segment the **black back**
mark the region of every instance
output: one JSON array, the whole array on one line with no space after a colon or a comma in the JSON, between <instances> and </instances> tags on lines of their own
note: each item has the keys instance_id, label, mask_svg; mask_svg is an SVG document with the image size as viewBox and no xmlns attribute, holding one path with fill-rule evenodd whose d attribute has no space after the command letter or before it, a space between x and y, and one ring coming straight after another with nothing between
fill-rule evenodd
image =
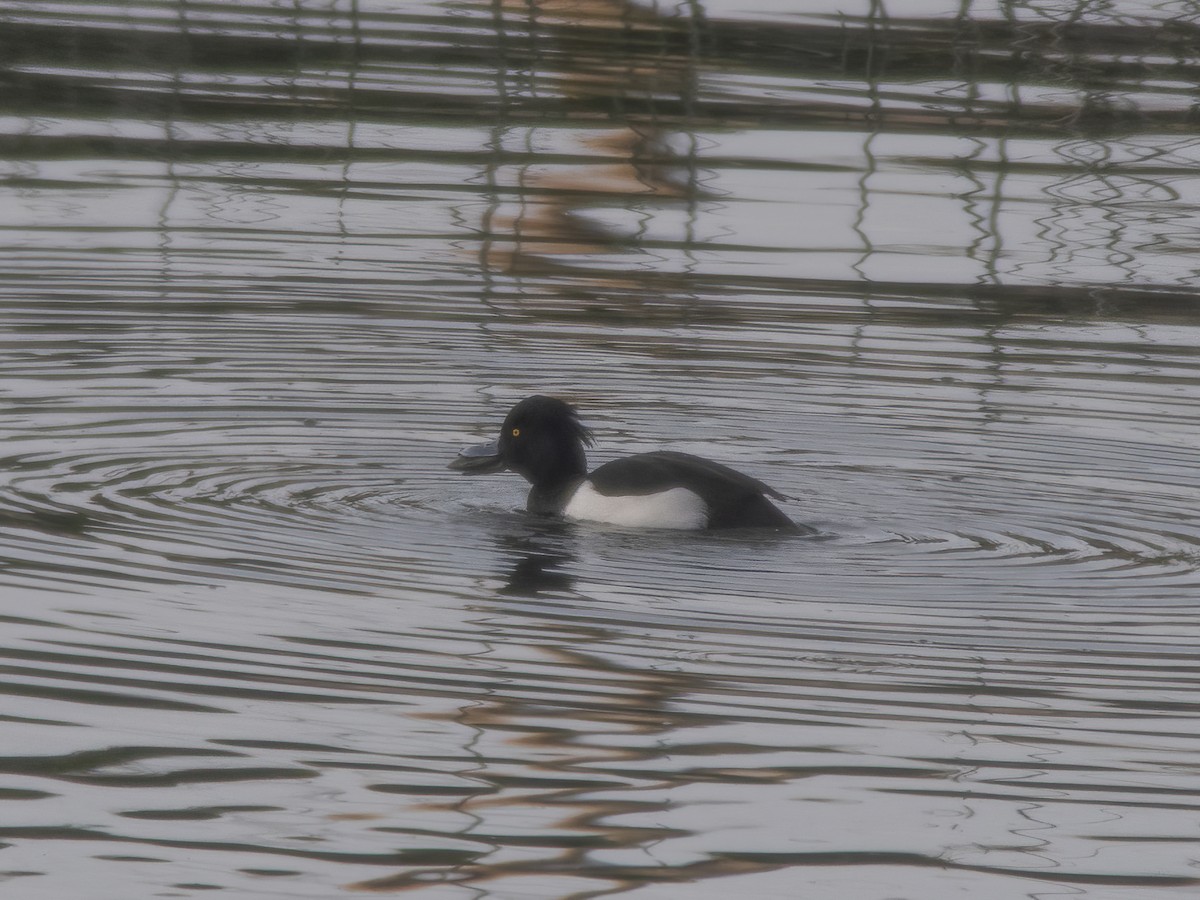
<instances>
[{"instance_id":1,"label":"black back","mask_svg":"<svg viewBox=\"0 0 1200 900\"><path fill-rule=\"evenodd\" d=\"M794 529L799 528L766 498L786 499L786 497L760 481L721 464L689 454L670 451L658 451L622 458L603 464L588 476L596 491L607 496L652 494L681 486L699 495L709 508L709 528L762 527Z\"/></svg>"}]
</instances>

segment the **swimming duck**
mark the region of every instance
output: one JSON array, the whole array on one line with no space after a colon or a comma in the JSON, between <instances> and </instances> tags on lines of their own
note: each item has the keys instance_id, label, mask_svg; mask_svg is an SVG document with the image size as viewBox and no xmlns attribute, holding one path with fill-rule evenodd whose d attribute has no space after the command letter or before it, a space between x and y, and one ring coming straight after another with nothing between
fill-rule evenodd
<instances>
[{"instance_id":1,"label":"swimming duck","mask_svg":"<svg viewBox=\"0 0 1200 900\"><path fill-rule=\"evenodd\" d=\"M518 402L506 416L498 440L464 449L449 467L470 475L515 471L531 483L526 509L533 513L633 527L673 529L714 529L747 527L802 530L767 499L788 499L762 482L716 462L685 453L665 451L643 453L607 462L588 474L585 447L595 444L591 431L580 422L575 408L560 399L537 395Z\"/></svg>"}]
</instances>

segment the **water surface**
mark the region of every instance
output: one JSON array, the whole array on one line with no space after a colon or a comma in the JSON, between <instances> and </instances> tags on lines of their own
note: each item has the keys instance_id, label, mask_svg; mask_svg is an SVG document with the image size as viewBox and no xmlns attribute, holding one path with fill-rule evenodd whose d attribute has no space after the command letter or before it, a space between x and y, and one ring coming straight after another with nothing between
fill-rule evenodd
<instances>
[{"instance_id":1,"label":"water surface","mask_svg":"<svg viewBox=\"0 0 1200 900\"><path fill-rule=\"evenodd\" d=\"M0 876L6 897L302 897L410 893L440 898L813 896L873 900L1193 897L1200 882L1199 507L1200 371L1196 248L1200 30L1185 3L856 6L309 2L8 2L0 3L0 309L2 336ZM797 498L787 510L821 535L639 533L531 520L516 476L466 480L444 469L461 445L491 436L511 403L535 391L571 398L600 439L593 461L665 446L730 462Z\"/></svg>"}]
</instances>

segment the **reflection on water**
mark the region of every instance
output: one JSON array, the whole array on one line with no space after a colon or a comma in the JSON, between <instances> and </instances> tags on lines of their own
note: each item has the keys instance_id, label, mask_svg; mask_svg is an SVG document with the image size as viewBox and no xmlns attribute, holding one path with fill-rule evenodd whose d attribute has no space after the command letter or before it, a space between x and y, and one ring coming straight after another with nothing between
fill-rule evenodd
<instances>
[{"instance_id":1,"label":"reflection on water","mask_svg":"<svg viewBox=\"0 0 1200 900\"><path fill-rule=\"evenodd\" d=\"M524 3L232 2L0 3L0 307L4 322L0 582L5 748L0 754L0 881L20 898L233 892L246 896L429 892L440 897L728 896L1185 898L1197 891L1197 588L1200 563L1195 219L1200 211L1196 15L1184 2L895 5ZM821 537L642 534L529 520L518 478L457 479L444 463L518 398L539 391L573 398L600 439L595 461L664 445L725 460L801 499L787 511Z\"/></svg>"}]
</instances>

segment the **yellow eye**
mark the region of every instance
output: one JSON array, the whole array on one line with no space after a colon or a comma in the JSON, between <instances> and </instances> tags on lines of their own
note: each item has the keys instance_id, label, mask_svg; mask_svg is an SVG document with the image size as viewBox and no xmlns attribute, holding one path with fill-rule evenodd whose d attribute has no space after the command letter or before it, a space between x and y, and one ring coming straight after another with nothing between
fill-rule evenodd
<instances>
[{"instance_id":1,"label":"yellow eye","mask_svg":"<svg viewBox=\"0 0 1200 900\"><path fill-rule=\"evenodd\" d=\"M519 428L513 428L510 434L514 437L519 437L521 432Z\"/></svg>"}]
</instances>

